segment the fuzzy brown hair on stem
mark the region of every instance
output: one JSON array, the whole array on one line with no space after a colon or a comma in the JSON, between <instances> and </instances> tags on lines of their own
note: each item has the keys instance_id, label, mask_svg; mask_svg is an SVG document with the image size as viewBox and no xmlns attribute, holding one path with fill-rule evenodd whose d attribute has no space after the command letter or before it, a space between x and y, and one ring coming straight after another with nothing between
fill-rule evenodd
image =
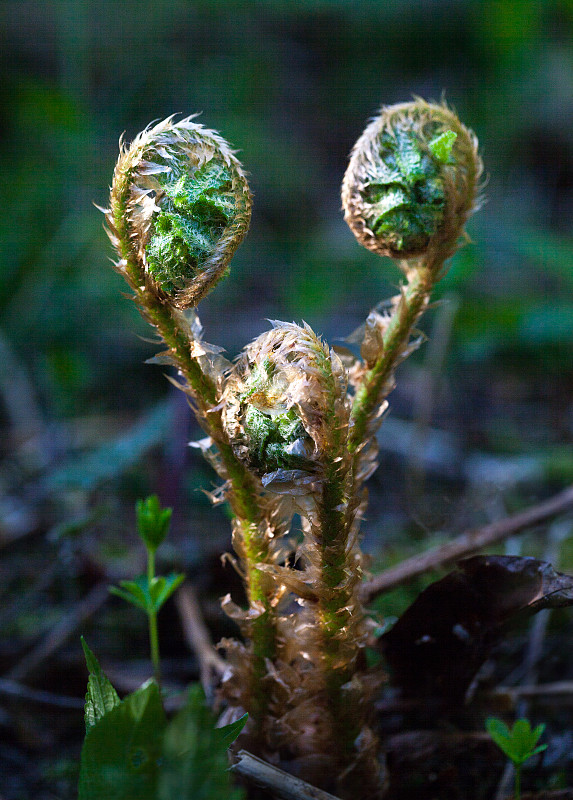
<instances>
[{"instance_id":1,"label":"fuzzy brown hair on stem","mask_svg":"<svg viewBox=\"0 0 573 800\"><path fill-rule=\"evenodd\" d=\"M282 751L291 769L322 785L332 785L346 797L355 791L358 780L366 794L375 795L380 772L375 752L375 739L368 726L368 683L374 683L372 674L367 680L358 667L358 656L367 641L368 625L356 591L362 574L358 537L358 502L349 492L351 458L347 448L349 410L348 379L340 358L306 325L273 322L273 329L261 335L245 349L226 385L223 401L225 427L237 457L259 474L267 491L279 494L301 518L303 537L294 554L296 570L279 561L259 566L276 584L277 652L265 680L270 699L267 747ZM225 645L236 675L242 669L238 650ZM241 696L241 681L235 681L225 688Z\"/></svg>"}]
</instances>

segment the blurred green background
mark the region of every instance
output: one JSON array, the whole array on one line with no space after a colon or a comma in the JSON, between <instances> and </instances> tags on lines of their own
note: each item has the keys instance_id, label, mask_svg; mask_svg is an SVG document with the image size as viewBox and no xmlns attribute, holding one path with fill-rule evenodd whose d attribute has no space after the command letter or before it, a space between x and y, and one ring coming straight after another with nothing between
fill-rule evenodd
<instances>
[{"instance_id":1,"label":"blurred green background","mask_svg":"<svg viewBox=\"0 0 573 800\"><path fill-rule=\"evenodd\" d=\"M462 300L454 339L467 358L482 359L504 352L560 370L567 366L573 332L573 250L570 239L573 196L573 3L562 0L539 2L423 0L375 0L161 1L30 0L2 4L2 134L0 154L4 212L0 220L0 331L14 358L28 370L41 407L49 418L140 407L168 388L154 369L140 367L152 350L135 337L147 333L131 304L121 298L122 282L107 265L111 253L95 203L105 206L120 133L130 139L149 122L172 113L201 113L201 122L220 131L239 150L256 194L252 229L235 262L230 279L201 308L209 339L223 343L233 355L271 317L305 319L325 335L344 335L376 299L392 292L398 278L393 266L357 248L340 214L339 188L349 149L379 104L401 101L415 94L437 100L443 94L479 136L488 176L487 205L469 226L476 245L461 252L441 292L456 290Z\"/></svg>"},{"instance_id":2,"label":"blurred green background","mask_svg":"<svg viewBox=\"0 0 573 800\"><path fill-rule=\"evenodd\" d=\"M370 549L376 551L383 533L385 563L423 546L428 531L455 531L496 518L562 487L573 478L573 7L571 0L276 0L249 2L232 0L6 0L1 4L0 276L0 601L6 605L0 667L6 674L62 614L101 578L124 576L134 567L133 500L153 490L175 508L172 562L195 574L207 553L230 546L223 511L212 511L200 488L212 488L212 473L185 444L200 435L181 396L169 385L161 368L143 363L158 350L109 261L113 255L96 204L105 206L121 133L129 140L150 122L174 113L200 113L200 122L219 131L240 151L255 197L251 231L235 257L230 275L199 308L208 341L223 345L232 357L273 318L304 320L332 342L349 334L378 300L395 293L400 277L393 264L359 248L341 217L339 189L350 148L377 107L417 96L439 100L443 95L479 137L487 175L487 203L468 225L473 243L458 253L437 294L444 299L422 325L432 339L404 367L381 440L383 469L371 483L372 506L365 525ZM117 639L118 616L99 622L94 649L122 658L133 630L128 625ZM78 668L77 686L61 686L61 675L28 671L44 689L82 693L81 653L75 638L68 653ZM143 627L132 652L147 652ZM207 543L188 532L208 529ZM52 581L37 576L51 569Z\"/></svg>"},{"instance_id":3,"label":"blurred green background","mask_svg":"<svg viewBox=\"0 0 573 800\"><path fill-rule=\"evenodd\" d=\"M474 243L460 252L437 293L451 300L445 326L439 367L452 386L445 408L436 402L430 414L439 427L465 428L479 446L520 450L564 442L573 427L571 406L573 322L573 4L570 0L525 1L497 0L353 0L190 1L32 0L2 4L0 170L5 210L0 219L0 339L4 368L0 382L0 421L8 430L3 440L6 454L28 439L26 470L49 473L67 463L75 435L79 452L113 438L171 392L159 368L143 365L156 348L138 337L150 337L108 261L112 253L94 204L105 205L121 132L129 139L150 122L173 113L199 113L201 122L220 131L239 150L256 196L252 226L233 263L231 275L200 307L208 340L224 345L231 356L267 325L265 318L304 319L331 341L348 334L376 301L393 293L400 279L394 265L359 248L343 222L338 191L351 146L380 104L405 100L415 93L431 100L445 96L480 139L487 173L487 203L468 227ZM415 401L407 391L394 399L398 415L416 416ZM21 471L6 478L11 492ZM105 450L106 478L114 476Z\"/></svg>"}]
</instances>

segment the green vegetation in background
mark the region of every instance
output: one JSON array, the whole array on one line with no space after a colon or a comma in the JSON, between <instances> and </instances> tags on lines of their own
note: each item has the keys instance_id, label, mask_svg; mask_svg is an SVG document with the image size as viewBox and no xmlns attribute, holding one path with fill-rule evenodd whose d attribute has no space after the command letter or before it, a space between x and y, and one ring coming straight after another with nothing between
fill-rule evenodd
<instances>
[{"instance_id":1,"label":"green vegetation in background","mask_svg":"<svg viewBox=\"0 0 573 800\"><path fill-rule=\"evenodd\" d=\"M10 213L0 218L0 330L31 370L43 401L52 414L68 416L120 400L123 385L137 386L144 406L150 371L131 367L149 352L128 330L146 331L133 309L118 294L119 281L100 260L105 247L100 218L91 202L105 202L109 168L115 157L117 130L126 130L128 138L149 119L172 113L204 112L202 121L243 145L241 157L253 177L255 214L249 239L236 257L230 279L206 304L205 318L222 327L230 350L235 340L232 317L218 322L219 311L230 303L256 320L290 309L312 323L335 306L341 314L364 306L387 278L369 253L357 255L335 199L360 112L365 118L377 103L404 100L412 90L440 97L442 90L488 145L485 156L496 183L490 183L479 240L492 242L478 260L492 266L468 284L466 271L478 256L471 247L458 253L442 291L454 286L462 301L456 332L469 357L497 358L500 343L526 355L554 344L554 368L571 371L560 343L570 340L573 260L567 232L547 227L549 199L531 157L516 170L516 154L527 152L535 118L550 143L557 134L573 154L573 133L564 125L568 57L562 42L573 26L571 6L565 2L467 2L453 8L448 3L396 2L309 0L293 5L282 0L267 3L161 2L98 3L85 0L72 4L31 4L32 27L13 19L15 37L6 44L2 96L9 113L0 152L3 195L10 198ZM510 253L503 269L528 289L515 292L494 262L500 250ZM510 169L516 180L516 201L501 206L502 185ZM369 276L360 285L351 278L355 269ZM159 374L153 391L162 392ZM538 281L541 271L554 279ZM554 80L545 80L551 64Z\"/></svg>"}]
</instances>

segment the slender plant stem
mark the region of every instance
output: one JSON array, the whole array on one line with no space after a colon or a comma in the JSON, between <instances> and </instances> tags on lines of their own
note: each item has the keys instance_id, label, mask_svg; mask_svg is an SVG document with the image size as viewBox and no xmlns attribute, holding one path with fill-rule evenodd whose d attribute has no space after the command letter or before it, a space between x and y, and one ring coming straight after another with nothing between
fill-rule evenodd
<instances>
[{"instance_id":1,"label":"slender plant stem","mask_svg":"<svg viewBox=\"0 0 573 800\"><path fill-rule=\"evenodd\" d=\"M171 351L182 374L191 390L202 415L203 421L216 445L229 480L227 496L233 512L239 522L245 557L245 571L247 595L250 605L262 605L265 611L252 624L250 630L253 658L251 684L252 706L250 710L255 726L259 726L265 716L267 701L261 680L266 672L266 660L275 658L276 642L274 613L266 591L263 576L257 565L269 561L269 549L264 516L253 477L236 457L227 440L219 410L212 410L219 400L216 386L210 377L203 372L199 363L191 354L188 340L178 327L174 310L168 305L153 305L146 293L139 292L138 299Z\"/></svg>"},{"instance_id":2,"label":"slender plant stem","mask_svg":"<svg viewBox=\"0 0 573 800\"><path fill-rule=\"evenodd\" d=\"M407 286L403 289L397 305L384 334L381 355L372 367L366 373L355 395L351 412L351 425L348 446L351 453L355 454L359 452L360 447L368 436L368 424L384 398L384 390L388 393L392 387L388 384L408 342L413 327L427 306L430 294L436 280L436 269L423 264L410 271Z\"/></svg>"},{"instance_id":3,"label":"slender plant stem","mask_svg":"<svg viewBox=\"0 0 573 800\"><path fill-rule=\"evenodd\" d=\"M514 785L515 793L514 791L515 800L520 800L521 796L521 764L515 764L514 766L515 776L515 780Z\"/></svg>"},{"instance_id":4,"label":"slender plant stem","mask_svg":"<svg viewBox=\"0 0 573 800\"><path fill-rule=\"evenodd\" d=\"M346 548L348 535L345 514L339 509L344 499L343 487L340 472L334 464L327 468L319 509L321 564L321 578L326 590L325 596L319 599L319 614L324 643L324 661L327 680L335 693L347 679L346 671L334 680L334 674L341 672L336 666L341 645L340 632L348 621L346 617L351 613L346 609L350 597L348 588L343 585L346 574Z\"/></svg>"},{"instance_id":5,"label":"slender plant stem","mask_svg":"<svg viewBox=\"0 0 573 800\"><path fill-rule=\"evenodd\" d=\"M148 609L148 620L150 647L151 657L155 680L160 687L161 681L160 654L159 649L157 618L156 609ZM151 586L155 578L155 551L147 549L147 577L149 590L151 590Z\"/></svg>"},{"instance_id":6,"label":"slender plant stem","mask_svg":"<svg viewBox=\"0 0 573 800\"><path fill-rule=\"evenodd\" d=\"M339 745L347 755L352 751L352 744L358 732L357 723L343 706L341 690L352 674L353 664L343 656L341 632L350 622L349 607L354 615L360 607L359 599L351 597L352 591L344 584L349 523L341 509L344 505L345 474L332 463L327 472L319 514L322 537L322 576L328 591L328 599L320 603L320 621L323 632L326 681L329 700L334 712L334 725ZM407 273L408 283L401 293L397 304L384 332L380 356L367 372L356 392L351 410L347 441L341 444L347 447L352 459L353 485L349 491L356 491L356 478L362 448L372 434L371 425L382 401L393 387L393 374L406 349L413 327L427 306L439 271L438 260L433 256L411 267ZM339 454L335 445L332 456ZM341 429L334 423L339 437Z\"/></svg>"}]
</instances>

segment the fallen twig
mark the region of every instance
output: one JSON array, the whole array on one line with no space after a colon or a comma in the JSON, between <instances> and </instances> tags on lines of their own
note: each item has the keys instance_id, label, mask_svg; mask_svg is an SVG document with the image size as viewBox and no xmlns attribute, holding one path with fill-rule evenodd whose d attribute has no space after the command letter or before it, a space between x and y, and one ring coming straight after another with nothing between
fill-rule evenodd
<instances>
[{"instance_id":1,"label":"fallen twig","mask_svg":"<svg viewBox=\"0 0 573 800\"><path fill-rule=\"evenodd\" d=\"M5 677L13 681L21 681L56 651L81 624L103 605L108 596L108 581L103 581L92 588L88 595L75 605L73 609L49 631L46 635Z\"/></svg>"},{"instance_id":2,"label":"fallen twig","mask_svg":"<svg viewBox=\"0 0 573 800\"><path fill-rule=\"evenodd\" d=\"M271 790L276 796L285 800L339 800L336 797L292 775L281 770L241 749L237 755L237 762L232 765L231 769L242 776L262 787Z\"/></svg>"},{"instance_id":3,"label":"fallen twig","mask_svg":"<svg viewBox=\"0 0 573 800\"><path fill-rule=\"evenodd\" d=\"M468 531L446 544L406 560L394 567L381 573L363 584L361 588L362 601L367 604L379 595L403 583L427 572L457 560L474 554L483 548L519 532L548 520L566 511L573 509L573 485L549 499L509 517L489 524L481 528Z\"/></svg>"},{"instance_id":4,"label":"fallen twig","mask_svg":"<svg viewBox=\"0 0 573 800\"><path fill-rule=\"evenodd\" d=\"M181 620L186 641L197 657L200 669L200 679L207 698L212 694L213 679L218 680L223 674L227 665L223 658L219 656L212 643L209 632L204 622L195 592L191 584L185 583L175 595L175 601Z\"/></svg>"},{"instance_id":5,"label":"fallen twig","mask_svg":"<svg viewBox=\"0 0 573 800\"><path fill-rule=\"evenodd\" d=\"M0 695L9 696L45 705L71 709L83 709L84 705L84 700L80 698L65 696L42 690L31 689L15 681L0 678Z\"/></svg>"},{"instance_id":6,"label":"fallen twig","mask_svg":"<svg viewBox=\"0 0 573 800\"><path fill-rule=\"evenodd\" d=\"M518 699L525 698L550 701L553 700L560 703L567 702L573 702L573 681L559 681L550 683L531 685L526 685L514 687L500 686L492 694L497 697L509 697L512 702L516 702Z\"/></svg>"}]
</instances>

